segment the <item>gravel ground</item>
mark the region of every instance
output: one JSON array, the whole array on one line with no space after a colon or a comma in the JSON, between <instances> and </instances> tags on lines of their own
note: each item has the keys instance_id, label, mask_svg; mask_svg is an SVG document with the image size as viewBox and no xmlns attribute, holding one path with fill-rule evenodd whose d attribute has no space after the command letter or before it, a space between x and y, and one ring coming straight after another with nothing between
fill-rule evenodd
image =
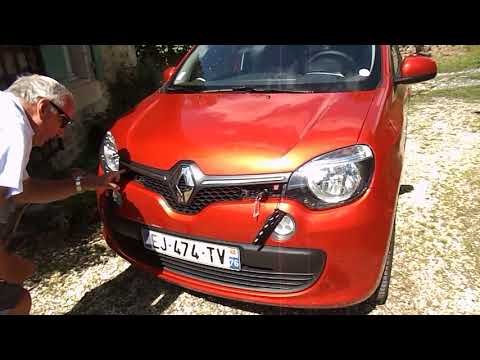
<instances>
[{"instance_id":1,"label":"gravel ground","mask_svg":"<svg viewBox=\"0 0 480 360\"><path fill-rule=\"evenodd\" d=\"M94 224L89 229L54 247L39 248L33 257L40 269L26 284L32 291L33 304L32 314L302 314L480 314L480 243L477 235L480 231L480 177L480 104L445 98L431 98L421 103L413 103L409 110L409 131L406 150L406 161L402 184L412 185L414 190L400 196L397 219L396 242L389 299L386 305L374 309L358 308L342 311L304 311L241 303L195 293L169 284L136 270L107 247L100 233L100 225ZM413 92L423 92L451 84L454 77L456 86L472 85L467 73L443 75L428 85L418 84Z\"/></svg>"},{"instance_id":2,"label":"gravel ground","mask_svg":"<svg viewBox=\"0 0 480 360\"><path fill-rule=\"evenodd\" d=\"M480 84L480 69L474 69L453 73L446 73L440 74L432 81L428 81L421 83L415 85L414 88L418 93L422 93L427 91L441 89L451 89L466 86L475 86Z\"/></svg>"}]
</instances>

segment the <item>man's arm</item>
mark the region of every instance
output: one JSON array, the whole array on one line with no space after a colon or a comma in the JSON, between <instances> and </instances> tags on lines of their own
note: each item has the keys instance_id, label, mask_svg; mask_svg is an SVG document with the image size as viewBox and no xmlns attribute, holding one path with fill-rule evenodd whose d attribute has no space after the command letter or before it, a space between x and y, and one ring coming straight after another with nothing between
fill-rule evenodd
<instances>
[{"instance_id":1,"label":"man's arm","mask_svg":"<svg viewBox=\"0 0 480 360\"><path fill-rule=\"evenodd\" d=\"M12 197L15 203L19 204L32 203L37 203L37 204L54 202L65 199L78 193L73 179L53 180L42 180L29 178L23 182L23 192ZM118 185L114 183L119 181L120 175L123 171L118 172L113 172L103 176L89 175L82 178L81 184L84 191L94 191L98 189L118 189Z\"/></svg>"}]
</instances>

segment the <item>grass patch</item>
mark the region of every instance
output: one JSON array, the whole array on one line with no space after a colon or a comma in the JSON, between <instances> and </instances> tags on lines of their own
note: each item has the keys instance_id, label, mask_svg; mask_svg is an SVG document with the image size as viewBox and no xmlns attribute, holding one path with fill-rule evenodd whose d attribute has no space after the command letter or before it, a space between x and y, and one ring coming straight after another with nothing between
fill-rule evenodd
<instances>
[{"instance_id":1,"label":"grass patch","mask_svg":"<svg viewBox=\"0 0 480 360\"><path fill-rule=\"evenodd\" d=\"M434 90L430 91L428 95L432 97L444 97L455 98L464 100L469 101L480 101L480 86L476 86L469 86L450 89L442 89ZM428 94L423 94L419 96L427 95Z\"/></svg>"},{"instance_id":2,"label":"grass patch","mask_svg":"<svg viewBox=\"0 0 480 360\"><path fill-rule=\"evenodd\" d=\"M480 45L466 45L462 51L454 55L438 55L433 58L437 61L438 69L438 73L453 72L459 71L476 68L480 68Z\"/></svg>"},{"instance_id":3,"label":"grass patch","mask_svg":"<svg viewBox=\"0 0 480 360\"><path fill-rule=\"evenodd\" d=\"M469 75L465 77L468 79L475 80L480 80L480 73L475 73L471 74L467 74Z\"/></svg>"},{"instance_id":4,"label":"grass patch","mask_svg":"<svg viewBox=\"0 0 480 360\"><path fill-rule=\"evenodd\" d=\"M475 86L468 86L450 89L441 89L433 90L422 93L417 94L411 97L411 105L414 106L417 104L429 101L433 98L448 97L446 98L460 99L469 102L476 102L480 101L480 85Z\"/></svg>"}]
</instances>

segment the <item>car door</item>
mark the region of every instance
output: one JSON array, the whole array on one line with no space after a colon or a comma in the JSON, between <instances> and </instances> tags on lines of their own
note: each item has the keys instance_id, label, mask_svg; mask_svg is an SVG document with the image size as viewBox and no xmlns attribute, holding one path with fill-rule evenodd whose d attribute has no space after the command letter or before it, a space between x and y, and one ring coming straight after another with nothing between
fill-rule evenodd
<instances>
[{"instance_id":1,"label":"car door","mask_svg":"<svg viewBox=\"0 0 480 360\"><path fill-rule=\"evenodd\" d=\"M400 156L403 160L403 153L405 149L407 125L406 112L407 108L406 107L408 88L406 85L395 85L394 81L400 77L400 69L402 58L398 45L392 45L390 48L390 55L392 83L392 95L390 119L391 124L397 133L399 145Z\"/></svg>"}]
</instances>

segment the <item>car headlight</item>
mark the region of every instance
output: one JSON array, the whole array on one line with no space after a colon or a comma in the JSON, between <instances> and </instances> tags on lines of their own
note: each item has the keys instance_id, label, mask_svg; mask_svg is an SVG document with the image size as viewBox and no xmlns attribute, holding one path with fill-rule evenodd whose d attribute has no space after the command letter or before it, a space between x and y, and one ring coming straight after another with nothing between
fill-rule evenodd
<instances>
[{"instance_id":1,"label":"car headlight","mask_svg":"<svg viewBox=\"0 0 480 360\"><path fill-rule=\"evenodd\" d=\"M301 202L311 209L319 209L337 206L350 202L362 195L368 187L373 171L374 164L373 153L370 147L366 145L354 145L325 154L313 159L302 166L293 173L289 181L286 195Z\"/></svg>"},{"instance_id":2,"label":"car headlight","mask_svg":"<svg viewBox=\"0 0 480 360\"><path fill-rule=\"evenodd\" d=\"M102 143L100 157L100 162L105 173L113 171L119 171L119 156L117 147L113 135L108 131L105 136Z\"/></svg>"}]
</instances>

